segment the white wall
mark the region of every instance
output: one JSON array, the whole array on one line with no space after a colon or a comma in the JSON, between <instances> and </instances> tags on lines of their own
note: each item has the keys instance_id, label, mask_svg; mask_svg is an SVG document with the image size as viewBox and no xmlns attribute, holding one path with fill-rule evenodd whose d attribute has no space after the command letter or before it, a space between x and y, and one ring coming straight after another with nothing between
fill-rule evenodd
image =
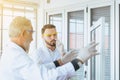
<instances>
[{"instance_id":1,"label":"white wall","mask_svg":"<svg viewBox=\"0 0 120 80\"><path fill-rule=\"evenodd\" d=\"M62 7L67 6L72 4L76 4L83 3L83 4L88 2L88 3L92 2L105 1L111 1L109 0L50 0L50 3L47 3L47 0L42 0L40 1L44 3L44 9L53 8L58 7Z\"/></svg>"},{"instance_id":2,"label":"white wall","mask_svg":"<svg viewBox=\"0 0 120 80\"><path fill-rule=\"evenodd\" d=\"M66 6L72 4L86 2L91 0L51 0L50 3L46 3L46 1L44 5L46 5L44 7L45 9L49 8L60 7Z\"/></svg>"},{"instance_id":3,"label":"white wall","mask_svg":"<svg viewBox=\"0 0 120 80\"><path fill-rule=\"evenodd\" d=\"M41 1L39 0L0 0L1 1L23 1L28 2L39 3Z\"/></svg>"}]
</instances>

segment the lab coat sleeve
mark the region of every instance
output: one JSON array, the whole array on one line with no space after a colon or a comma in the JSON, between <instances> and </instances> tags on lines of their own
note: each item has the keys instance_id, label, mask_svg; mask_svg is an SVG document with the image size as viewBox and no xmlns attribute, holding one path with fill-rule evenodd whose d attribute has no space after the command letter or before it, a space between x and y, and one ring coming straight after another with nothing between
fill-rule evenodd
<instances>
[{"instance_id":1,"label":"lab coat sleeve","mask_svg":"<svg viewBox=\"0 0 120 80\"><path fill-rule=\"evenodd\" d=\"M32 60L37 64L39 65L43 65L49 69L56 68L55 64L53 62L47 63L43 64L45 63L42 63L40 59L41 59L38 54L39 53L30 53L29 55Z\"/></svg>"},{"instance_id":2,"label":"lab coat sleeve","mask_svg":"<svg viewBox=\"0 0 120 80\"><path fill-rule=\"evenodd\" d=\"M73 65L70 63L72 62L68 63L62 66L58 67L55 69L45 69L46 68L42 66L42 71L44 68L44 72L43 70L44 74L42 75L43 79L44 80L57 80L61 77L66 76L71 73L75 73L75 71ZM46 73L47 73L48 74L46 74ZM47 75L47 78L46 76Z\"/></svg>"},{"instance_id":3,"label":"lab coat sleeve","mask_svg":"<svg viewBox=\"0 0 120 80\"><path fill-rule=\"evenodd\" d=\"M25 66L24 65L24 69L23 67L20 72L24 80L43 80L41 74L39 73L41 73L38 67L36 66L38 65L35 65L31 64L33 65L30 64Z\"/></svg>"},{"instance_id":4,"label":"lab coat sleeve","mask_svg":"<svg viewBox=\"0 0 120 80\"><path fill-rule=\"evenodd\" d=\"M48 69L56 68L55 64L52 62L51 63L41 64L43 65ZM39 65L41 65L40 63Z\"/></svg>"},{"instance_id":5,"label":"lab coat sleeve","mask_svg":"<svg viewBox=\"0 0 120 80\"><path fill-rule=\"evenodd\" d=\"M39 64L41 63L41 61L39 57L39 53L37 49L36 50L35 49L33 53L33 51L27 55L36 63Z\"/></svg>"},{"instance_id":6,"label":"lab coat sleeve","mask_svg":"<svg viewBox=\"0 0 120 80\"><path fill-rule=\"evenodd\" d=\"M75 71L75 70L72 63L70 62L66 64L57 68L55 69L57 69L59 78L64 76L68 76L66 75L73 73L74 75Z\"/></svg>"},{"instance_id":7,"label":"lab coat sleeve","mask_svg":"<svg viewBox=\"0 0 120 80\"><path fill-rule=\"evenodd\" d=\"M55 69L48 69L43 65L42 65L38 67L38 65L32 64L30 64L25 67L21 70L21 73L24 78L24 80L56 80L60 77L64 76L70 73L74 73L75 71L73 65L70 63L68 63L64 65Z\"/></svg>"},{"instance_id":8,"label":"lab coat sleeve","mask_svg":"<svg viewBox=\"0 0 120 80\"><path fill-rule=\"evenodd\" d=\"M43 65L49 69L56 68L55 64L53 62L47 63L44 64L41 59L40 56L40 54L41 50L39 49L38 51L36 48L35 52L29 53L29 55L28 55L35 63L39 65Z\"/></svg>"}]
</instances>

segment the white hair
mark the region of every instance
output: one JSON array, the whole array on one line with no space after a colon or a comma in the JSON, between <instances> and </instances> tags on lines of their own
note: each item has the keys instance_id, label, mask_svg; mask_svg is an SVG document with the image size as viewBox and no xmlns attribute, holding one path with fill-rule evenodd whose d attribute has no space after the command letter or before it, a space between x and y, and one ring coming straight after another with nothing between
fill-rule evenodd
<instances>
[{"instance_id":1,"label":"white hair","mask_svg":"<svg viewBox=\"0 0 120 80\"><path fill-rule=\"evenodd\" d=\"M18 37L22 31L29 29L31 28L29 27L32 27L31 21L28 19L24 17L18 16L17 17L16 16L10 24L9 29L9 37Z\"/></svg>"}]
</instances>

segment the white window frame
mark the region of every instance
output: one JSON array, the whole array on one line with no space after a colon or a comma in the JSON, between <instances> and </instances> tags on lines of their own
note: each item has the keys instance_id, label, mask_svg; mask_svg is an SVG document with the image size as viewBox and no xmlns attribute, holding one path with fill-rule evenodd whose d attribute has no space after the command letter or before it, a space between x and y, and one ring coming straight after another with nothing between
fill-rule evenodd
<instances>
[{"instance_id":1,"label":"white window frame","mask_svg":"<svg viewBox=\"0 0 120 80\"><path fill-rule=\"evenodd\" d=\"M95 60L96 64L95 65L98 69L95 70L95 73L97 73L95 77L95 80L104 80L102 76L104 75L104 68L99 64L102 64L103 59L102 59L101 55L102 57L102 50L103 52L102 48L104 45L104 40L102 39L104 36L104 32L105 32L104 28L105 24L105 19L106 18L102 17L97 20L99 21L96 21L90 28L90 32L89 30L91 39L92 42L94 39L91 38L94 37L95 37L95 41L96 43L100 43L99 44L97 48L99 55L96 56L96 62ZM99 30L100 31L96 32L96 36L98 32L99 35L97 37L91 35L93 34L91 34L93 30L94 31L99 28ZM99 39L96 38L99 36ZM101 60L102 60L102 61L101 62Z\"/></svg>"},{"instance_id":2,"label":"white window frame","mask_svg":"<svg viewBox=\"0 0 120 80\"><path fill-rule=\"evenodd\" d=\"M116 9L116 15L115 13L116 17L116 23L115 36L115 40L116 38L115 43L116 41L115 46L116 50L115 61L115 72L116 70L115 74L116 80L119 80L120 77L119 76L120 73L119 72L120 67L118 66L120 65L119 62L120 58L119 51L119 35L120 37L119 32L120 22L119 24L120 20L120 7L119 9L120 4L120 0L116 0L116 7L115 5Z\"/></svg>"},{"instance_id":3,"label":"white window frame","mask_svg":"<svg viewBox=\"0 0 120 80\"><path fill-rule=\"evenodd\" d=\"M97 8L101 7L110 6L110 10L111 8L110 12L111 10L110 15L111 18L110 23L111 21L110 25L112 26L110 32L111 32L111 47L110 45L111 49L111 54L112 52L111 57L111 59L110 57L111 61L111 80L115 80L115 69L114 71L115 66L113 65L115 65L114 61L115 55L112 53L115 53L115 45L114 47L115 42L114 44L115 40L114 41L115 37L114 35L115 35L114 31L114 27L113 26L115 25L114 22L114 1L100 1L102 2L98 1L100 2L94 1L96 2L89 3L88 6L88 32L90 30L91 22L90 24L91 20L90 18L91 16L91 9ZM88 63L89 67L88 66L89 70L88 80L90 80L90 59L89 61L89 65ZM87 37L90 39L90 36ZM88 41L90 41L89 39ZM88 35L89 35L89 34L88 33Z\"/></svg>"}]
</instances>

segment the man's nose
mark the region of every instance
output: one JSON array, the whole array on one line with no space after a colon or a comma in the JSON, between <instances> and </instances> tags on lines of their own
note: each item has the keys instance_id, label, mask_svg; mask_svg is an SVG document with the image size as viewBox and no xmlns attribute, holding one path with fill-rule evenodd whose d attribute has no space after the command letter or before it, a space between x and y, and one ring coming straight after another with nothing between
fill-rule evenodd
<instances>
[{"instance_id":1,"label":"man's nose","mask_svg":"<svg viewBox=\"0 0 120 80\"><path fill-rule=\"evenodd\" d=\"M55 35L51 35L52 40L53 39L56 39L56 36Z\"/></svg>"}]
</instances>

